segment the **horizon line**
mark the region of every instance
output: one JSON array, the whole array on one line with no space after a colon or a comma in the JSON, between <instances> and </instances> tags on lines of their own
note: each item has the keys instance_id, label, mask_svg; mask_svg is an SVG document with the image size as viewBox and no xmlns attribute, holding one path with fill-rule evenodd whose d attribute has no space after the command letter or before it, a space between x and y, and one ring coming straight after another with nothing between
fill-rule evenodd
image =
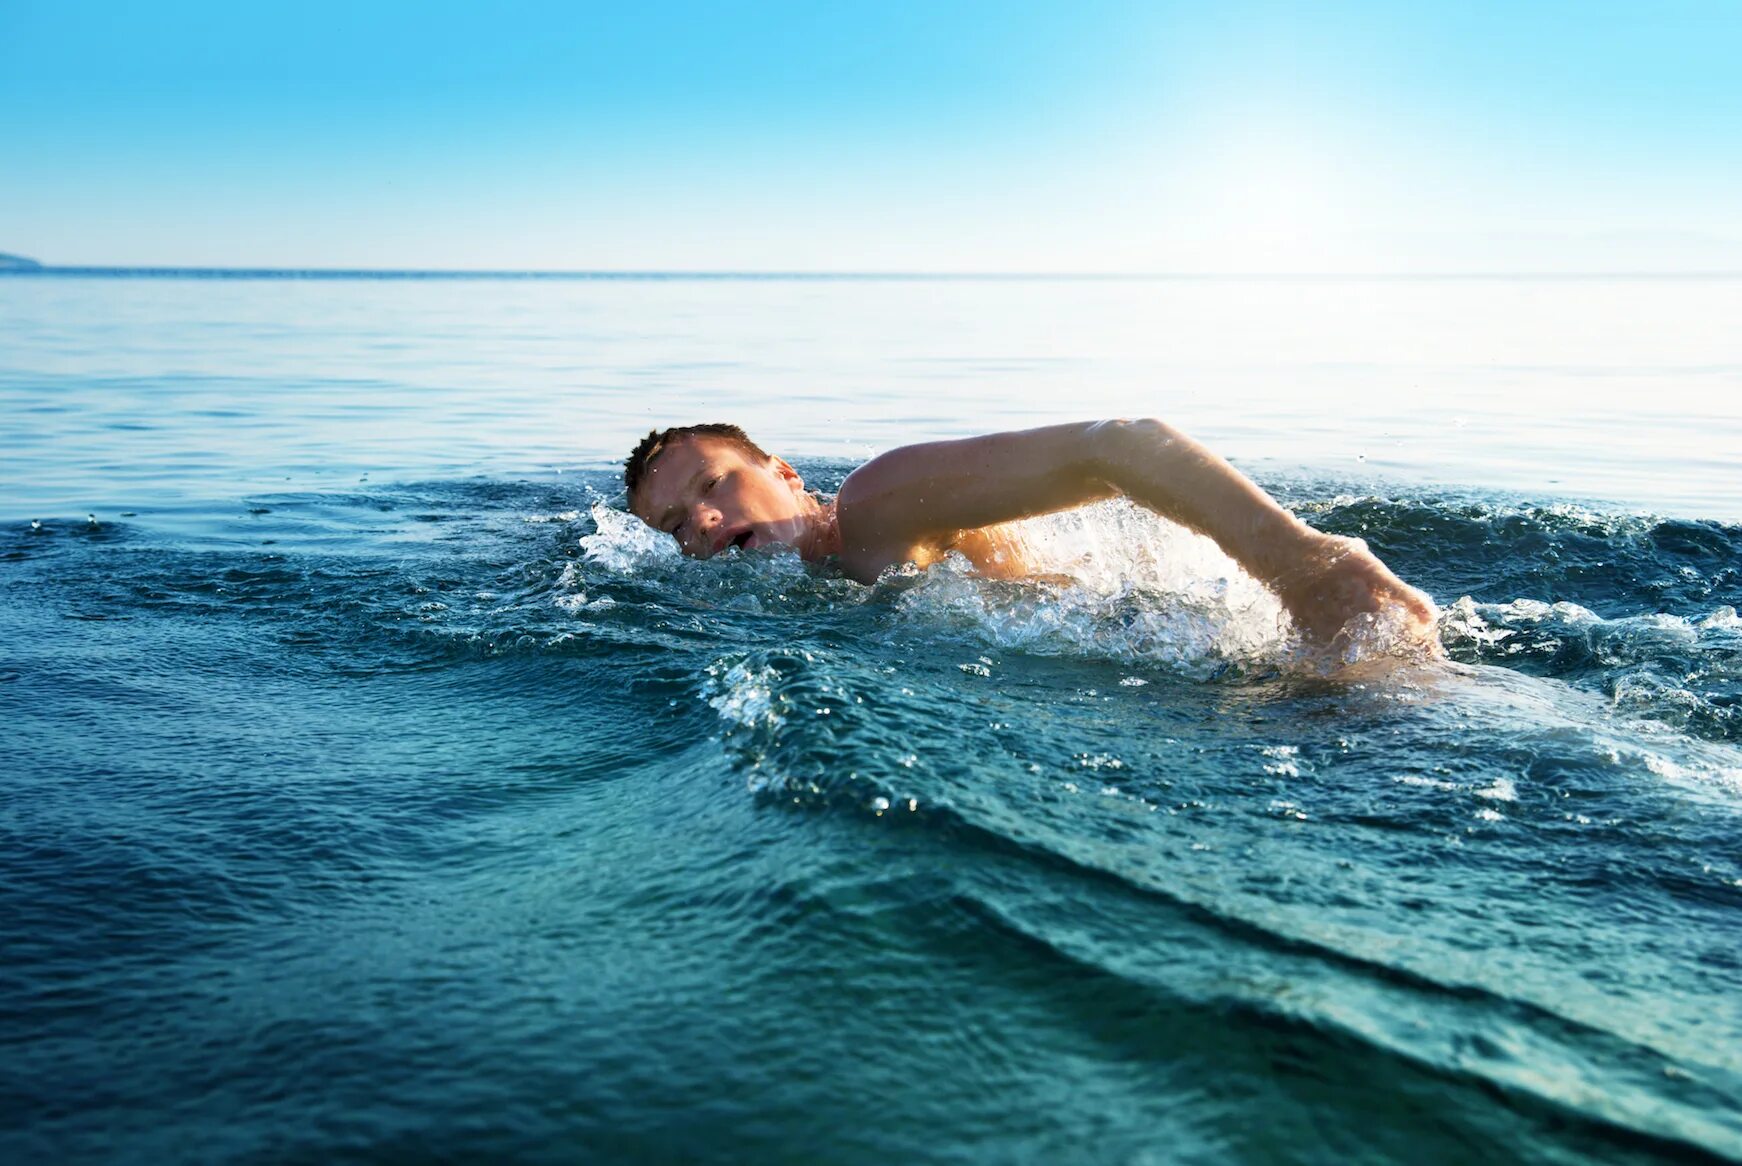
<instances>
[{"instance_id":1,"label":"horizon line","mask_svg":"<svg viewBox=\"0 0 1742 1166\"><path fill-rule=\"evenodd\" d=\"M1624 270L1340 271L1182 271L1126 272L1068 271L949 271L649 269L378 268L168 265L55 265L36 263L30 266L0 266L0 276L275 279L595 280L608 281L758 281L1019 282L1070 281L1093 282L1386 280L1456 280L1523 279L1560 280L1647 279L1742 279L1742 269L1678 270Z\"/></svg>"}]
</instances>

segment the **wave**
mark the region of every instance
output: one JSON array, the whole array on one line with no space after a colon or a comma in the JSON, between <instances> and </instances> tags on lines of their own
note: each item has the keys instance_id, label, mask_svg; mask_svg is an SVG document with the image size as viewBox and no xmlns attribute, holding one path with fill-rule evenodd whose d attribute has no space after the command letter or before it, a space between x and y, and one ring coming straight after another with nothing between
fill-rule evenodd
<instances>
[{"instance_id":1,"label":"wave","mask_svg":"<svg viewBox=\"0 0 1742 1166\"><path fill-rule=\"evenodd\" d=\"M428 942L520 902L532 923L503 922L491 943L531 951L548 934L651 937L681 918L732 936L773 979L805 978L827 943L788 949L830 902L865 924L842 966L872 982L891 951L921 970L903 989L967 967L963 996L1021 1010L1018 1045L1089 1039L1121 1081L1131 1065L1191 1064L1216 1081L1270 1081L1279 1111L1365 1126L1349 1089L1383 1112L1425 1104L1451 1147L1569 1146L1588 1156L1738 1152L1734 1102L1742 1093L1731 925L1742 904L1742 761L1734 715L1742 635L1734 598L1735 528L1453 497L1353 498L1325 490L1290 499L1318 525L1361 538L1444 603L1448 665L1341 682L1291 670L1286 623L1274 601L1209 544L1129 507L1102 506L1019 529L1050 578L1000 583L951 563L862 586L775 552L692 562L620 509L603 474L559 481L450 481L252 498L221 511L89 523L82 515L1 526L0 703L23 726L11 760L32 793L11 828L22 862L0 889L39 936L24 978L52 994L57 959L107 959L106 933L144 870L153 951L194 950L221 929L244 934L356 912L358 933L374 935L434 869L453 912ZM693 869L583 920L578 911L622 878L600 855L654 855L640 879L715 846L724 898ZM79 934L55 931L58 886L78 894ZM1383 1133L1402 1155L1419 1131L1399 1118Z\"/></svg>"}]
</instances>

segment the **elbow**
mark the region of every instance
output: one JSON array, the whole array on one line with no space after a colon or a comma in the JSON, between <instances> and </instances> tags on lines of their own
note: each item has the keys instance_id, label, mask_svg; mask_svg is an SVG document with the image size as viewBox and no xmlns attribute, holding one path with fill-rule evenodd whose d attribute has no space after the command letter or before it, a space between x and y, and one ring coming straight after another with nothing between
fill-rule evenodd
<instances>
[{"instance_id":1,"label":"elbow","mask_svg":"<svg viewBox=\"0 0 1742 1166\"><path fill-rule=\"evenodd\" d=\"M1093 458L1102 475L1111 483L1122 484L1133 469L1153 464L1156 459L1187 440L1182 433L1160 419L1159 418L1113 419L1091 423L1088 432Z\"/></svg>"}]
</instances>

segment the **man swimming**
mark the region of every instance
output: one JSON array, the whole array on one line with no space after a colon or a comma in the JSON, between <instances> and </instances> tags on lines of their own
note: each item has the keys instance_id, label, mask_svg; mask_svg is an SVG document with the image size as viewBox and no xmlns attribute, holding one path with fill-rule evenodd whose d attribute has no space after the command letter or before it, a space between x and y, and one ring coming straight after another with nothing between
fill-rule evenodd
<instances>
[{"instance_id":1,"label":"man swimming","mask_svg":"<svg viewBox=\"0 0 1742 1166\"><path fill-rule=\"evenodd\" d=\"M650 432L626 461L625 476L630 510L649 525L674 536L684 554L706 559L731 549L788 545L809 562L833 562L848 576L869 584L890 566L912 562L922 568L956 552L989 576L1014 577L1029 573L1018 542L997 529L999 524L1122 496L1209 538L1278 597L1308 644L1329 647L1357 619L1390 618L1408 641L1433 651L1436 610L1428 597L1400 581L1362 542L1324 534L1301 522L1221 457L1162 421L1148 419L1084 422L906 446L880 455L848 475L832 502L806 491L800 475L783 459L767 454L736 425L706 424Z\"/></svg>"}]
</instances>

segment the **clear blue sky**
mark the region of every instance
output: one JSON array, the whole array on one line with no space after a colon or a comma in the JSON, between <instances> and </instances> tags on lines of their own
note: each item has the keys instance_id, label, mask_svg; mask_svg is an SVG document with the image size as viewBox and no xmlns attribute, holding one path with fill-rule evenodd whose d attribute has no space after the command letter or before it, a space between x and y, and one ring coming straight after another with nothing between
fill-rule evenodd
<instances>
[{"instance_id":1,"label":"clear blue sky","mask_svg":"<svg viewBox=\"0 0 1742 1166\"><path fill-rule=\"evenodd\" d=\"M59 263L416 267L941 270L1742 270L1742 0L1494 3L999 2L531 3L87 3L76 0L0 0L0 248Z\"/></svg>"}]
</instances>

